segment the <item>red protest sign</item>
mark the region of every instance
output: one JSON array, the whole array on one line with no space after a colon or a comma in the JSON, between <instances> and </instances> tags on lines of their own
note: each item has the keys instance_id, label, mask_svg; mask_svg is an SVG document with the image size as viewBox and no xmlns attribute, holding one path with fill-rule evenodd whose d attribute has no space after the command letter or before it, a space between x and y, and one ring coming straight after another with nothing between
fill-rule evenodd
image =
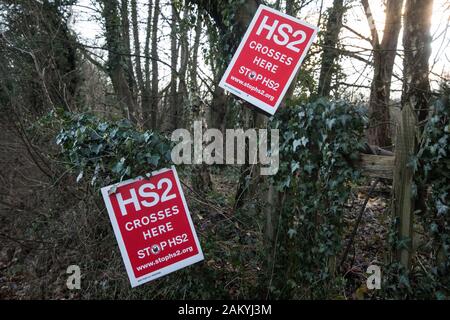
<instances>
[{"instance_id":1,"label":"red protest sign","mask_svg":"<svg viewBox=\"0 0 450 320\"><path fill-rule=\"evenodd\" d=\"M247 101L271 115L275 113L317 33L317 27L268 7L260 5L219 85L224 89Z\"/></svg>"},{"instance_id":2,"label":"red protest sign","mask_svg":"<svg viewBox=\"0 0 450 320\"><path fill-rule=\"evenodd\" d=\"M138 178L102 188L102 193L121 253L132 287L145 283L197 262L203 260L203 254L191 218L178 177L176 170L173 166L171 169L165 169L152 173L150 178Z\"/></svg>"}]
</instances>

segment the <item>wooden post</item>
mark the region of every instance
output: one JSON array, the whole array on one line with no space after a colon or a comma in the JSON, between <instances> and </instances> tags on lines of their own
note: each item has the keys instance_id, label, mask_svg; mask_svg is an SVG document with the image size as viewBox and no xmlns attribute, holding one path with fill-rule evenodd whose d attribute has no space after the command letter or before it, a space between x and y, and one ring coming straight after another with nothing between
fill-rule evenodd
<instances>
[{"instance_id":1,"label":"wooden post","mask_svg":"<svg viewBox=\"0 0 450 320\"><path fill-rule=\"evenodd\" d=\"M406 242L406 245L394 251L394 255L399 262L404 266L406 270L409 270L410 261L412 254L413 230L413 222L414 204L412 195L413 177L413 168L410 166L411 158L415 153L416 149L416 142L415 133L417 122L417 118L410 104L408 103L403 106L400 123L397 129L397 133L395 149L395 160L393 176L393 191L392 206L394 218L398 219L398 236L397 240Z\"/></svg>"}]
</instances>

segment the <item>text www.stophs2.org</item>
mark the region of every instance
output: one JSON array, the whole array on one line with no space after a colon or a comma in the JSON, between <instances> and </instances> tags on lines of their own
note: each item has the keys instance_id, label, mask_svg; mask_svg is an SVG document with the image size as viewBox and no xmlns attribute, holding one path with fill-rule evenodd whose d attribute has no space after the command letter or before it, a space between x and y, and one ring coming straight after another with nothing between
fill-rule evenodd
<instances>
[{"instance_id":1,"label":"text www.stophs2.org","mask_svg":"<svg viewBox=\"0 0 450 320\"><path fill-rule=\"evenodd\" d=\"M274 96L271 95L267 93L266 94L264 89L262 89L258 88L258 87L247 82L233 76L230 76L231 80L245 87L250 89L253 92L255 92L272 101L274 100Z\"/></svg>"},{"instance_id":2,"label":"text www.stophs2.org","mask_svg":"<svg viewBox=\"0 0 450 320\"><path fill-rule=\"evenodd\" d=\"M193 247L192 246L182 250L178 250L173 253L170 253L165 256L161 257L159 257L156 259L145 264L141 265L135 268L139 271L149 268L158 264L174 258L179 256L193 251Z\"/></svg>"}]
</instances>

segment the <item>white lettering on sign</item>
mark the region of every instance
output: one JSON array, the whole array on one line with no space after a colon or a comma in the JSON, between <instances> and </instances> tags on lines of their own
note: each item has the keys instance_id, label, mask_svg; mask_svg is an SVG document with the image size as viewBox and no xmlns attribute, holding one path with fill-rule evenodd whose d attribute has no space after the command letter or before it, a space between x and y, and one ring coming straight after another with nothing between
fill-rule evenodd
<instances>
[{"instance_id":1,"label":"white lettering on sign","mask_svg":"<svg viewBox=\"0 0 450 320\"><path fill-rule=\"evenodd\" d=\"M224 89L255 106L268 115L274 115L299 69L318 31L317 27L269 7L260 5L221 80L219 86Z\"/></svg>"},{"instance_id":2,"label":"white lettering on sign","mask_svg":"<svg viewBox=\"0 0 450 320\"><path fill-rule=\"evenodd\" d=\"M127 205L132 204L134 205L136 211L141 211L141 205L148 208L152 207L156 205L160 202L165 202L170 200L176 198L176 194L170 194L172 187L172 182L168 179L162 179L158 181L157 188L151 183L146 183L139 187L138 192L141 197L147 199L151 197L152 201L144 200L139 201L136 192L134 188L130 189L130 193L131 197L124 200L121 193L117 193L116 195L122 216L126 216L128 214L126 208ZM147 190L156 190L164 190L160 198L159 193L152 191Z\"/></svg>"},{"instance_id":3,"label":"white lettering on sign","mask_svg":"<svg viewBox=\"0 0 450 320\"><path fill-rule=\"evenodd\" d=\"M302 30L298 30L294 31L293 27L289 24L285 23L278 25L280 21L275 19L272 25L267 24L269 17L265 15L257 30L256 35L260 36L263 30L267 30L266 38L267 40L271 40L273 35L273 39L276 44L283 46L293 51L298 53L301 49L295 46L303 43L307 38L306 33ZM290 37L291 33L294 40L295 39L300 36L300 38L294 41L290 42ZM275 30L277 30L277 34L275 34Z\"/></svg>"}]
</instances>

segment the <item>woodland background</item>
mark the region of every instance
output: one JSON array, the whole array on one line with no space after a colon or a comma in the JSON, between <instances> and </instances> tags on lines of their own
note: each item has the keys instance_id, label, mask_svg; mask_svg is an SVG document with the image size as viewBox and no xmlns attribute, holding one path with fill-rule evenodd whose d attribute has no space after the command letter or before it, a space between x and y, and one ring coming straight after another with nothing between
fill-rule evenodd
<instances>
[{"instance_id":1,"label":"woodland background","mask_svg":"<svg viewBox=\"0 0 450 320\"><path fill-rule=\"evenodd\" d=\"M209 298L306 299L448 299L450 295L450 269L449 148L450 130L448 29L450 6L446 0L281 0L274 1L246 0L78 0L0 0L0 299L133 299ZM258 165L187 165L178 167L206 260L136 289L130 286L99 190L102 186L170 165L170 133L177 128L190 129L197 119L207 128L280 128L280 171L273 178L258 175ZM319 34L277 114L271 118L258 113L217 86L257 7L263 3L319 26ZM372 291L365 288L366 268L374 263L382 269L382 289ZM68 290L66 268L72 264L81 266L82 290Z\"/></svg>"}]
</instances>

